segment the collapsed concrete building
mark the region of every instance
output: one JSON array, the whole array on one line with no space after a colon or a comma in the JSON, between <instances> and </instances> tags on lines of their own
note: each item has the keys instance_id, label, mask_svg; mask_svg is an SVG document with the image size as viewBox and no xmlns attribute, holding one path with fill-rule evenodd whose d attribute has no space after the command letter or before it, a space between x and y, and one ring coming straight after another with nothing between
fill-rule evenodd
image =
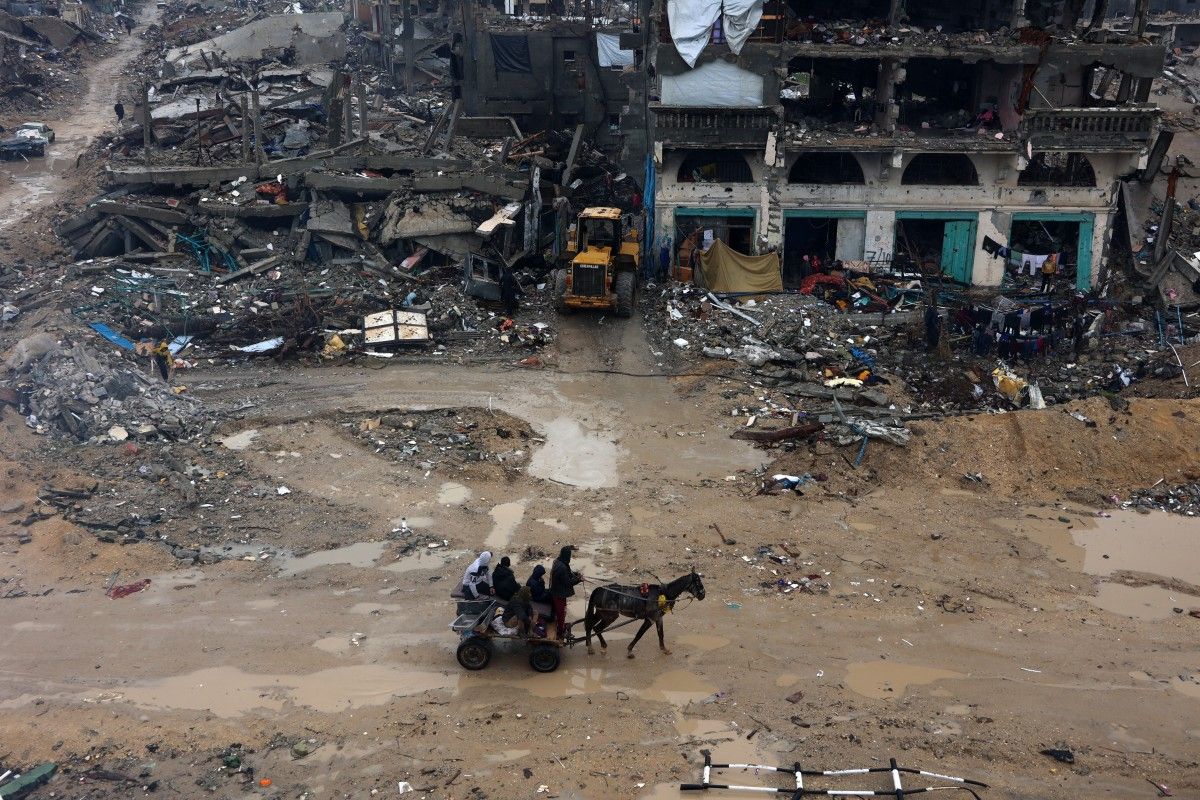
<instances>
[{"instance_id":1,"label":"collapsed concrete building","mask_svg":"<svg viewBox=\"0 0 1200 800\"><path fill-rule=\"evenodd\" d=\"M813 260L858 262L861 268L937 271L963 284L1000 285L1009 253L1056 257L1079 289L1099 280L1117 207L1118 181L1146 168L1160 113L1150 101L1151 82L1161 74L1165 48L1146 34L1146 7L1128 34L1102 29L1103 11L1072 2L870 0L802 4L778 0L652 0L626 15L633 21L529 18L469 4L463 12L466 60L458 79L468 114L515 116L525 129L583 123L603 148L621 148L621 163L645 181L648 255L686 266L691 248L717 238L741 252L780 252L785 286L797 286Z\"/></svg>"},{"instance_id":2,"label":"collapsed concrete building","mask_svg":"<svg viewBox=\"0 0 1200 800\"><path fill-rule=\"evenodd\" d=\"M1118 180L1145 167L1159 112L1149 101L1152 80L1162 71L1164 48L1135 34L1076 35L1065 5L982 1L964 4L929 0L799 4L700 0L659 0L650 12L645 87L653 155L654 245L684 251L700 237L722 239L737 250L780 250L785 285L795 285L805 275L805 256L885 267L934 267L959 283L998 286L1004 275L1004 249L1038 255L1056 253L1079 289L1096 284L1117 206Z\"/></svg>"}]
</instances>

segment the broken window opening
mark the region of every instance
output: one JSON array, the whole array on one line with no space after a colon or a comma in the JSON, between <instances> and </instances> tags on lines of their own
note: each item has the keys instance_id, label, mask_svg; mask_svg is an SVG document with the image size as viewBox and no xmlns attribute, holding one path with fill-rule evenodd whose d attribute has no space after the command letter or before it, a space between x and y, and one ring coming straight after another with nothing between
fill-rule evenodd
<instances>
[{"instance_id":1,"label":"broken window opening","mask_svg":"<svg viewBox=\"0 0 1200 800\"><path fill-rule=\"evenodd\" d=\"M528 38L525 34L503 34L491 33L490 38L495 69L496 72L532 73L532 69Z\"/></svg>"},{"instance_id":2,"label":"broken window opening","mask_svg":"<svg viewBox=\"0 0 1200 800\"><path fill-rule=\"evenodd\" d=\"M974 129L978 127L996 128L1000 125L997 112L999 87L987 99L981 96L981 66L957 61L930 59L911 59L905 67L906 79L896 86L900 125L913 129L930 130Z\"/></svg>"},{"instance_id":3,"label":"broken window opening","mask_svg":"<svg viewBox=\"0 0 1200 800\"><path fill-rule=\"evenodd\" d=\"M1030 256L1058 255L1058 279L1073 285L1078 263L1078 243L1080 232L1079 221L1055 220L1017 220L1012 223L1009 245L1012 251ZM1040 266L1043 260L1037 257L1027 266L1025 262L1010 269L1018 283L1036 284L1040 282Z\"/></svg>"},{"instance_id":4,"label":"broken window opening","mask_svg":"<svg viewBox=\"0 0 1200 800\"><path fill-rule=\"evenodd\" d=\"M789 171L788 183L803 184L865 184L865 178L860 164L855 156L848 152L834 152L832 153L804 153L799 156Z\"/></svg>"},{"instance_id":5,"label":"broken window opening","mask_svg":"<svg viewBox=\"0 0 1200 800\"><path fill-rule=\"evenodd\" d=\"M749 183L753 181L752 171L745 157L736 151L722 150L692 152L683 159L676 180L681 183Z\"/></svg>"},{"instance_id":6,"label":"broken window opening","mask_svg":"<svg viewBox=\"0 0 1200 800\"><path fill-rule=\"evenodd\" d=\"M788 64L788 75L780 92L780 97L789 121L806 124L812 127L842 124L855 126L872 122L875 112L875 94L879 65L877 60L794 58Z\"/></svg>"},{"instance_id":7,"label":"broken window opening","mask_svg":"<svg viewBox=\"0 0 1200 800\"><path fill-rule=\"evenodd\" d=\"M1036 154L1029 162L1026 168L1019 173L1018 186L1096 187L1096 176L1090 161L1081 153L1046 152Z\"/></svg>"},{"instance_id":8,"label":"broken window opening","mask_svg":"<svg viewBox=\"0 0 1200 800\"><path fill-rule=\"evenodd\" d=\"M902 178L902 185L954 185L975 186L979 183L976 169L970 158L964 154L942 153L923 153L914 157L905 169Z\"/></svg>"},{"instance_id":9,"label":"broken window opening","mask_svg":"<svg viewBox=\"0 0 1200 800\"><path fill-rule=\"evenodd\" d=\"M675 219L676 223L675 249L678 266L696 268L700 255L718 239L737 252L750 254L752 251L754 220L753 216L695 216L684 214L677 214Z\"/></svg>"},{"instance_id":10,"label":"broken window opening","mask_svg":"<svg viewBox=\"0 0 1200 800\"><path fill-rule=\"evenodd\" d=\"M816 273L818 269L827 269L834 261L837 247L839 219L820 217L792 217L785 220L782 274L783 285L787 288L796 288L808 276Z\"/></svg>"}]
</instances>

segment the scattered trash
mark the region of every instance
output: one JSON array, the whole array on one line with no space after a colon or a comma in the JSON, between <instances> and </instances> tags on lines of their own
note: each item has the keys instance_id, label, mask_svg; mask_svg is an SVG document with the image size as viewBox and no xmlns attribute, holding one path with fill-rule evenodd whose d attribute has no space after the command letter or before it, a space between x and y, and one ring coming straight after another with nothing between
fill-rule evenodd
<instances>
[{"instance_id":1,"label":"scattered trash","mask_svg":"<svg viewBox=\"0 0 1200 800\"><path fill-rule=\"evenodd\" d=\"M1071 764L1075 764L1075 753L1071 750L1067 748L1050 748L1039 751L1042 755L1050 757L1061 763Z\"/></svg>"},{"instance_id":2,"label":"scattered trash","mask_svg":"<svg viewBox=\"0 0 1200 800\"><path fill-rule=\"evenodd\" d=\"M110 599L120 599L142 591L151 585L151 579L147 578L134 583L123 585L115 586L109 589L106 594Z\"/></svg>"}]
</instances>

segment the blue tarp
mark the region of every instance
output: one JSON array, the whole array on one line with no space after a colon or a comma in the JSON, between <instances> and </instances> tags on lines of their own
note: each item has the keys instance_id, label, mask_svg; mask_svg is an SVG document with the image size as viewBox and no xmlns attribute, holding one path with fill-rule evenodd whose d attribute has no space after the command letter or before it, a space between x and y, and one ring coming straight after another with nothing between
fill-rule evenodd
<instances>
[{"instance_id":1,"label":"blue tarp","mask_svg":"<svg viewBox=\"0 0 1200 800\"><path fill-rule=\"evenodd\" d=\"M90 327L110 342L125 350L133 351L135 347L134 343L105 324L97 322L89 323Z\"/></svg>"}]
</instances>

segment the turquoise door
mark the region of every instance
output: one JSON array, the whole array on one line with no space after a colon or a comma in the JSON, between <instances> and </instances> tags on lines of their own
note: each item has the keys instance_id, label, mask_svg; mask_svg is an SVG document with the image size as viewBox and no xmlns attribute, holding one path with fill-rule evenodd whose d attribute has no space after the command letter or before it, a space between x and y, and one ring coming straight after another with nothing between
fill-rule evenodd
<instances>
[{"instance_id":1,"label":"turquoise door","mask_svg":"<svg viewBox=\"0 0 1200 800\"><path fill-rule=\"evenodd\" d=\"M975 221L946 221L944 227L941 261L942 272L956 282L967 284L971 282L975 234Z\"/></svg>"}]
</instances>

